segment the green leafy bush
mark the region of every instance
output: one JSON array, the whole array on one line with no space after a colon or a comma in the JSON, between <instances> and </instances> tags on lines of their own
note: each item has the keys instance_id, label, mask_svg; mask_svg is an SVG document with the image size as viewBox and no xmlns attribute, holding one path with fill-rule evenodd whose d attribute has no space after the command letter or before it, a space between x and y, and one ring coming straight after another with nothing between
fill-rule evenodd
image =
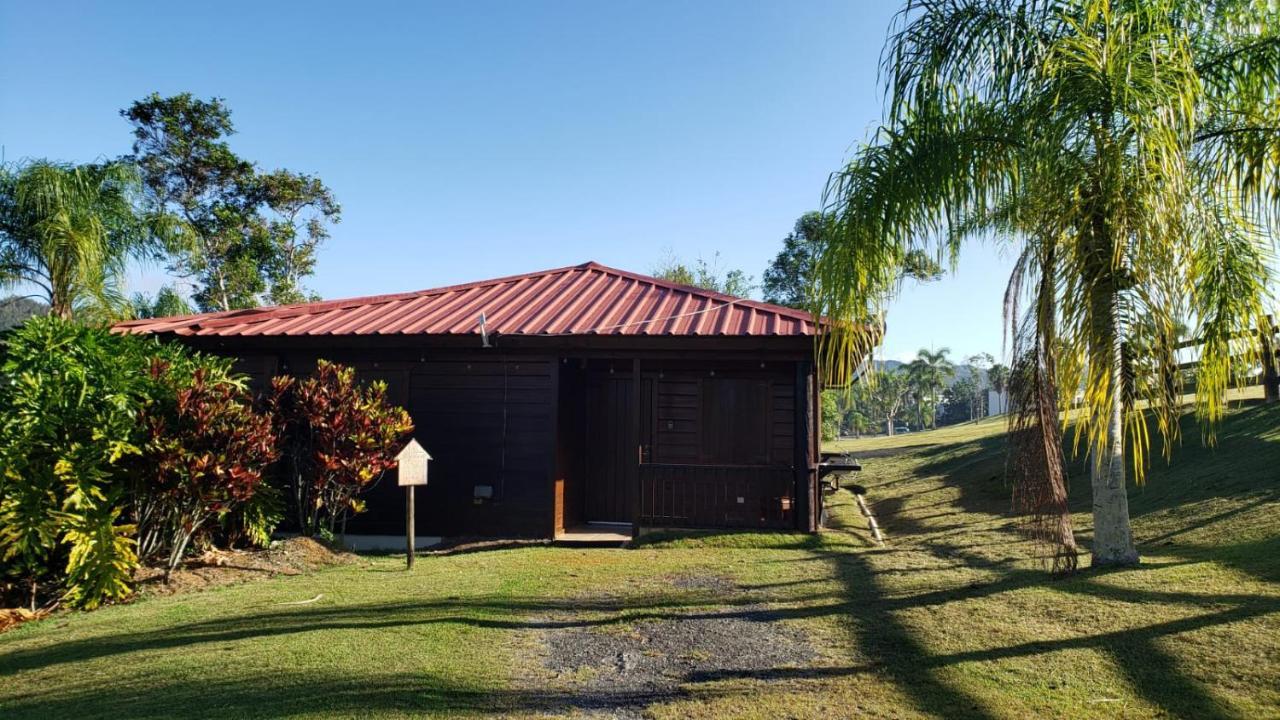
<instances>
[{"instance_id":1,"label":"green leafy bush","mask_svg":"<svg viewBox=\"0 0 1280 720\"><path fill-rule=\"evenodd\" d=\"M263 481L249 499L237 505L222 516L220 526L220 538L227 547L250 547L265 548L269 545L274 532L284 518L284 500L281 491L269 481Z\"/></svg>"},{"instance_id":2,"label":"green leafy bush","mask_svg":"<svg viewBox=\"0 0 1280 720\"><path fill-rule=\"evenodd\" d=\"M409 438L414 427L407 411L386 402L386 383L358 384L353 369L321 360L313 376L302 380L286 377L274 378L269 402L282 442L283 456L292 505L300 530L309 535L334 535L347 514L361 512L365 508L356 495L376 482L394 463L394 456Z\"/></svg>"},{"instance_id":3,"label":"green leafy bush","mask_svg":"<svg viewBox=\"0 0 1280 720\"><path fill-rule=\"evenodd\" d=\"M268 538L280 516L267 496L255 503L265 469L279 456L270 417L255 410L241 380L232 375L230 360L195 353L181 346L83 326L53 317L34 318L5 336L0 355L0 575L21 583L31 605L58 592L71 605L89 608L129 595L131 577L141 557L163 556L170 570L180 562L193 537L211 528L210 518L237 518L256 541Z\"/></svg>"},{"instance_id":4,"label":"green leafy bush","mask_svg":"<svg viewBox=\"0 0 1280 720\"><path fill-rule=\"evenodd\" d=\"M43 585L65 578L67 602L87 608L128 594L129 575L136 564L132 525L121 521L127 492L123 459L137 454L137 414L146 394L145 357L150 344L136 338L113 335L104 330L83 327L52 317L34 318L6 336L0 372L0 562L5 575L23 579L34 607Z\"/></svg>"},{"instance_id":5,"label":"green leafy bush","mask_svg":"<svg viewBox=\"0 0 1280 720\"><path fill-rule=\"evenodd\" d=\"M127 595L139 559L163 559L168 577L197 539L265 545L282 516L281 492L264 481L283 450L290 498L304 532L332 534L348 514L364 509L357 495L379 479L413 429L408 413L387 403L385 384L359 385L351 369L321 361L313 378L277 378L260 411L227 359L198 354L181 346L78 325L55 317L34 318L0 339L0 578L20 585L33 606L56 595L74 606L90 608Z\"/></svg>"},{"instance_id":6,"label":"green leafy bush","mask_svg":"<svg viewBox=\"0 0 1280 720\"><path fill-rule=\"evenodd\" d=\"M240 380L231 376L229 360L197 355L178 363L158 358L152 361L149 374L156 388L155 396L142 413L145 442L138 465L135 497L141 551L145 557L164 554L167 577L180 564L192 539L207 529L211 521L252 500L264 483L264 472L279 457L271 417L253 410L252 398Z\"/></svg>"}]
</instances>

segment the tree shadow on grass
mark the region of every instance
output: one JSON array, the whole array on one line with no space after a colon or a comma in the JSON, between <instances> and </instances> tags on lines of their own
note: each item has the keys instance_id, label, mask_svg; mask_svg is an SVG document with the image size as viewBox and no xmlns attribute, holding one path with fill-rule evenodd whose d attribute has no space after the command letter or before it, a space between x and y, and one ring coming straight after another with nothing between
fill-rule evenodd
<instances>
[{"instance_id":1,"label":"tree shadow on grass","mask_svg":"<svg viewBox=\"0 0 1280 720\"><path fill-rule=\"evenodd\" d=\"M142 652L234 642L336 630L377 630L417 626L456 625L511 631L550 630L597 627L652 620L735 618L757 618L761 606L774 599L767 593L743 592L728 598L716 593L690 591L681 593L551 599L540 597L476 596L427 601L331 606L318 605L253 613L165 627L159 630L105 635L10 652L0 657L0 678L38 668ZM786 601L799 605L770 611L775 620L802 619L842 613L848 604L841 592L787 594Z\"/></svg>"},{"instance_id":2,"label":"tree shadow on grass","mask_svg":"<svg viewBox=\"0 0 1280 720\"><path fill-rule=\"evenodd\" d=\"M1090 573L1065 581L1051 581L1043 571L1004 567L995 581L900 595L887 593L873 558L892 551L820 553L843 591L786 596L789 606L769 611L775 620L839 616L849 621L857 653L846 666L784 667L735 672L706 672L685 676L681 690L605 692L586 699L577 690L494 690L480 678L472 685L429 673L352 678L327 676L321 671L271 673L271 677L202 678L199 682L169 677L128 679L92 689L31 687L14 694L2 709L4 717L171 717L176 707L190 717L282 716L301 711L371 716L383 712L483 715L511 712L566 712L578 709L634 709L687 696L705 698L747 691L718 683L733 679L783 681L840 678L872 673L895 685L920 712L940 717L990 718L982 699L947 681L941 673L953 665L1039 655L1082 647L1110 653L1139 693L1172 715L1212 718L1229 715L1197 681L1181 673L1176 658L1160 647L1160 639L1220 623L1243 620L1280 611L1280 600L1235 594L1197 595L1170 590L1128 589L1101 582L1108 573ZM754 588L739 586L733 597L665 594L554 599L487 596L432 601L271 610L140 633L124 633L10 653L0 659L0 678L55 664L117 655L123 663L133 653L176 647L199 653L204 646L329 630L361 630L442 623L511 630L575 628L651 619L758 617L760 606L778 598L769 593L773 583ZM1045 583L1082 599L1116 603L1178 603L1200 611L1187 617L1128 629L949 654L932 654L917 633L897 616L900 611L983 598ZM1255 557L1277 549L1275 539L1264 546L1201 550L1202 558L1249 558L1241 563L1269 578L1275 563ZM1155 571L1164 565L1119 572ZM966 560L959 549L948 557Z\"/></svg>"},{"instance_id":3,"label":"tree shadow on grass","mask_svg":"<svg viewBox=\"0 0 1280 720\"><path fill-rule=\"evenodd\" d=\"M926 667L944 667L955 663L978 662L1024 657L1065 650L1090 649L1111 654L1115 665L1128 678L1136 692L1149 702L1175 717L1216 719L1237 717L1215 698L1200 681L1186 675L1175 656L1160 645L1160 640L1200 629L1264 616L1280 612L1280 599L1235 595L1214 595L1200 596L1181 593L1149 593L1096 584L1087 578L1061 587L1064 591L1109 602L1137 603L1159 601L1214 608L1230 603L1229 608L1132 628L1104 632L1067 639L1036 641L997 648L935 656L926 660Z\"/></svg>"},{"instance_id":4,"label":"tree shadow on grass","mask_svg":"<svg viewBox=\"0 0 1280 720\"><path fill-rule=\"evenodd\" d=\"M921 711L946 717L981 714L982 707L935 675L937 670L960 664L1037 656L1066 650L1087 649L1108 655L1138 695L1165 713L1179 717L1219 718L1236 717L1184 663L1176 650L1181 634L1280 614L1280 598L1244 593L1201 593L1118 587L1105 581L1108 572L1086 571L1064 581L1009 560L1021 552L998 547L1026 543L1010 512L1008 489L1002 481L1004 446L1002 438L984 438L953 448L933 448L917 453L923 462L898 480L871 485L871 497L886 491L872 506L891 536L911 538L896 551L929 554L948 563L905 569L912 572L974 568L996 573L994 580L891 597L875 589L877 577L896 572L880 563L869 566L867 554L848 559L828 558L850 582L851 595L861 586L864 597L852 607L859 625L876 627L888 646L859 631L858 643L880 652L886 663L879 671L904 688ZM1197 447L1180 451L1172 467L1159 464L1151 472L1147 487L1130 491L1133 517L1169 510L1186 514L1162 517L1159 527L1175 526L1140 545L1144 555L1162 556L1162 563L1115 571L1128 575L1204 561L1238 569L1264 582L1280 582L1280 537L1232 545L1188 544L1180 536L1216 526L1229 527L1236 517L1260 511L1280 500L1280 478L1273 470L1280 461L1280 442L1273 436L1280 421L1280 407L1252 407L1225 425L1217 450ZM1083 608L1090 604L1167 608L1143 623L1140 615L1130 615L1135 625L1077 636L932 656L922 642L892 616L900 608L939 606L1040 585L1076 596ZM951 525L935 508L948 504L990 519ZM1088 510L1088 484L1077 461L1073 508ZM916 505L919 496L951 488L957 500ZM1224 499L1235 506L1220 512L1208 512L1201 502ZM1231 458L1229 477L1220 463ZM1188 416L1184 433L1195 433ZM1088 632L1092 626L1085 624L1076 629Z\"/></svg>"},{"instance_id":5,"label":"tree shadow on grass","mask_svg":"<svg viewBox=\"0 0 1280 720\"><path fill-rule=\"evenodd\" d=\"M1181 444L1174 448L1170 464L1164 461L1158 439L1153 441L1145 485L1131 487L1129 494L1131 516L1136 519L1155 512L1216 498L1235 498L1258 494L1263 502L1280 497L1280 476L1274 471L1280 460L1280 440L1275 429L1280 426L1280 405L1254 405L1232 416L1218 428L1215 447L1206 446L1201 440L1200 426L1193 413L1185 413L1180 419ZM1002 433L959 444L934 447L915 453L923 460L908 476L876 484L874 463L868 463L863 475L872 489L872 505L882 503L873 497L907 484L933 478L939 483L960 493L954 505L967 512L1011 516L1010 489L1003 477L1007 441ZM1091 505L1086 463L1074 450L1073 430L1068 429L1063 442L1067 459L1072 510L1087 512ZM950 482L954 477L965 477L965 482ZM1203 525L1221 519L1209 518Z\"/></svg>"},{"instance_id":6,"label":"tree shadow on grass","mask_svg":"<svg viewBox=\"0 0 1280 720\"><path fill-rule=\"evenodd\" d=\"M929 653L911 631L893 613L904 604L887 598L867 553L843 553L830 558L833 572L843 585L850 601L848 606L851 617L853 638L858 649L874 667L875 672L884 676L907 695L919 710L936 716L952 718L983 718L992 717L983 708L979 700L939 678L928 666ZM838 529L852 519L845 515L832 517L832 525ZM914 606L918 598L912 597L910 604Z\"/></svg>"},{"instance_id":7,"label":"tree shadow on grass","mask_svg":"<svg viewBox=\"0 0 1280 720\"><path fill-rule=\"evenodd\" d=\"M584 708L584 697L570 690L498 690L477 679L469 683L432 672L339 676L310 668L260 675L239 674L233 671L216 676L193 679L150 678L131 683L61 689L55 693L36 691L22 694L17 700L0 707L6 719L31 718L131 718L139 720L167 720L171 718L271 718L300 716L376 717L386 715L416 717L426 714L445 717L504 716L514 713L564 713ZM670 691L627 691L591 698L586 704L594 711L622 710L675 699ZM698 695L713 696L721 691L710 687Z\"/></svg>"},{"instance_id":8,"label":"tree shadow on grass","mask_svg":"<svg viewBox=\"0 0 1280 720\"><path fill-rule=\"evenodd\" d=\"M915 450L920 463L902 477L879 484L869 481L873 509L900 551L926 553L947 563L906 569L915 572L969 568L995 573L995 578L960 587L934 589L893 597L875 589L878 578L897 571L869 565L868 555L828 558L849 581L850 594L863 593L852 609L858 627L874 627L876 635L858 631L858 643L879 653L885 662L878 670L908 692L920 711L942 716L980 715L982 708L962 692L938 678L935 671L958 664L1035 656L1064 650L1087 649L1109 655L1138 695L1164 712L1179 717L1224 718L1233 716L1202 681L1190 675L1175 650L1178 635L1280 613L1280 599L1243 593L1198 593L1117 587L1104 581L1107 572L1085 571L1065 581L1009 560L1022 551L999 546L1026 543L1010 509L1009 489L1003 481L1004 439L996 435L955 446ZM1194 446L1177 450L1171 467L1157 460L1145 487L1130 492L1133 518L1169 510L1187 515L1161 518L1162 532L1140 544L1143 554L1162 557L1162 563L1117 572L1131 575L1200 561L1236 568L1264 582L1280 582L1280 537L1232 545L1188 545L1183 536L1258 512L1280 500L1280 477L1273 471L1280 460L1275 428L1280 425L1280 407L1256 407L1236 415L1222 428L1217 449ZM1136 626L1059 639L932 656L919 638L893 618L897 609L935 607L1040 585L1076 596L1082 604L1166 606L1164 613ZM1089 493L1081 462L1072 462L1075 510L1088 511ZM937 507L947 505L986 519L949 524L950 515L937 515ZM955 500L917 504L922 495L945 489L955 493ZM1207 512L1201 503L1225 499L1234 506L1221 512ZM1194 417L1184 417L1183 435L1196 436ZM874 478L875 464L867 463L867 479Z\"/></svg>"}]
</instances>

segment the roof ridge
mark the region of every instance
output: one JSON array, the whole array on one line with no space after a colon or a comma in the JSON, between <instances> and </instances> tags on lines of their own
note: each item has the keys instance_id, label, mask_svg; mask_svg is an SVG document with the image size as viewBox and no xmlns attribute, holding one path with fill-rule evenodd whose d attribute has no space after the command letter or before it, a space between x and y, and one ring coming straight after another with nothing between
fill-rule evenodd
<instances>
[{"instance_id":1,"label":"roof ridge","mask_svg":"<svg viewBox=\"0 0 1280 720\"><path fill-rule=\"evenodd\" d=\"M516 281L535 276L556 274L599 264L589 262L581 264L517 274L495 278L405 292L358 296L308 302L171 316L160 318L137 319L118 323L117 327L125 328L165 321L173 322L186 319L199 324L207 322L233 320L240 322L252 322L287 318L359 306L376 305Z\"/></svg>"},{"instance_id":2,"label":"roof ridge","mask_svg":"<svg viewBox=\"0 0 1280 720\"><path fill-rule=\"evenodd\" d=\"M578 267L596 269L619 276L682 292L688 292L747 307L782 314L799 319L808 320L813 316L808 311L732 295L693 285L688 285L651 276L615 268L592 261Z\"/></svg>"},{"instance_id":3,"label":"roof ridge","mask_svg":"<svg viewBox=\"0 0 1280 720\"><path fill-rule=\"evenodd\" d=\"M394 303L509 284L516 284L533 279L549 279L555 276L578 273L588 276L596 274L631 283L633 288L645 286L705 299L709 307L698 312L710 312L717 307L735 306L768 313L804 324L813 323L813 316L807 311L730 295L721 292L607 266L594 260L578 264L414 291L323 300L313 302L127 321L116 325L117 330L128 332L203 332L325 314L340 311L381 306ZM675 319L669 318L648 318L623 325L648 324ZM611 326L592 330L617 329ZM563 285L552 282L550 288Z\"/></svg>"}]
</instances>

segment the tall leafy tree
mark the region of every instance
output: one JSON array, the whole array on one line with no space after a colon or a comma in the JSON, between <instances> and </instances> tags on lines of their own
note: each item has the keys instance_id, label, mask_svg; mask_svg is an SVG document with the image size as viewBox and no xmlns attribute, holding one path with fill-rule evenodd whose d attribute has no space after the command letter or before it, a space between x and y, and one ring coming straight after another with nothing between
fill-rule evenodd
<instances>
[{"instance_id":1,"label":"tall leafy tree","mask_svg":"<svg viewBox=\"0 0 1280 720\"><path fill-rule=\"evenodd\" d=\"M824 229L830 220L820 212L808 212L797 219L793 231L784 238L783 247L763 275L763 297L766 302L797 308L805 308L810 304L811 280L814 262L825 233Z\"/></svg>"},{"instance_id":2,"label":"tall leafy tree","mask_svg":"<svg viewBox=\"0 0 1280 720\"><path fill-rule=\"evenodd\" d=\"M120 283L129 258L145 256L149 248L147 226L135 208L140 177L130 164L116 162L81 165L63 164L40 160L13 167L0 167L0 287L36 287L35 297L47 303L52 314L67 320L75 314L112 318L126 311Z\"/></svg>"},{"instance_id":3,"label":"tall leafy tree","mask_svg":"<svg viewBox=\"0 0 1280 720\"><path fill-rule=\"evenodd\" d=\"M965 361L971 370L973 382L969 389L971 396L971 400L969 404L970 421L985 416L986 411L985 394L987 387L989 369L994 365L994 358L990 353L980 352L967 357Z\"/></svg>"},{"instance_id":4,"label":"tall leafy tree","mask_svg":"<svg viewBox=\"0 0 1280 720\"><path fill-rule=\"evenodd\" d=\"M281 170L258 176L257 186L261 199L274 215L268 225L270 246L266 272L270 287L268 298L274 304L295 303L319 299L302 286L302 280L314 272L317 248L329 237L328 224L339 220L341 209L331 192L317 177Z\"/></svg>"},{"instance_id":5,"label":"tall leafy tree","mask_svg":"<svg viewBox=\"0 0 1280 720\"><path fill-rule=\"evenodd\" d=\"M291 302L312 297L301 285L301 279L313 272L316 248L328 237L327 224L340 220L340 210L331 193L317 178L284 170L261 174L254 164L233 153L226 139L235 132L230 111L221 99L202 100L186 93L168 97L152 94L120 112L133 125L133 152L154 209L174 220L170 243L171 271L197 285L193 298L202 310L226 310L253 306L265 302Z\"/></svg>"},{"instance_id":6,"label":"tall leafy tree","mask_svg":"<svg viewBox=\"0 0 1280 720\"><path fill-rule=\"evenodd\" d=\"M797 308L809 308L812 304L813 273L822 246L829 234L831 217L815 211L804 214L796 221L793 231L783 240L783 248L774 259L763 275L763 294L766 302ZM909 278L924 282L934 280L941 276L942 270L938 262L925 251L911 249L902 260L902 278Z\"/></svg>"},{"instance_id":7,"label":"tall leafy tree","mask_svg":"<svg viewBox=\"0 0 1280 720\"><path fill-rule=\"evenodd\" d=\"M153 297L143 293L135 293L132 299L133 313L136 318L154 318L167 317L191 314L194 310L183 296L171 286L165 285L160 288Z\"/></svg>"},{"instance_id":8,"label":"tall leafy tree","mask_svg":"<svg viewBox=\"0 0 1280 720\"><path fill-rule=\"evenodd\" d=\"M857 434L883 429L888 435L894 435L898 418L908 410L912 395L908 374L904 367L896 367L873 375L867 375L850 385L846 391L837 394L837 400L842 406L845 424Z\"/></svg>"},{"instance_id":9,"label":"tall leafy tree","mask_svg":"<svg viewBox=\"0 0 1280 720\"><path fill-rule=\"evenodd\" d=\"M821 395L821 422L820 433L822 441L831 441L839 438L843 416L841 411L838 392L834 390L824 390Z\"/></svg>"},{"instance_id":10,"label":"tall leafy tree","mask_svg":"<svg viewBox=\"0 0 1280 720\"><path fill-rule=\"evenodd\" d=\"M1029 441L1011 442L1010 466L1038 468L1011 476L1042 488L1017 495L1046 503L1025 509L1041 519L1050 505L1061 511L1050 534L1065 547L1071 536L1061 531L1065 508L1061 452L1057 448L1060 402L1084 388L1085 407L1076 424L1076 441L1089 455L1094 514L1094 565L1137 563L1126 494L1126 447L1133 448L1130 467L1140 483L1150 448L1148 413L1170 453L1177 440L1176 327L1184 320L1205 343L1197 378L1197 411L1212 437L1235 364L1258 357L1252 329L1264 316L1270 240L1280 198L1280 29L1274 4L1238 0L911 0L900 14L883 55L887 105L883 128L828 185L833 234L818 263L816 296L822 312L850 329L829 345L831 363L874 341L855 324L880 312L908 251L923 248L956 261L970 239L997 236L1010 243L1018 257L1005 304L1015 342L1012 428ZM1144 403L1124 402L1124 345L1145 349L1168 382L1136 383Z\"/></svg>"},{"instance_id":11,"label":"tall leafy tree","mask_svg":"<svg viewBox=\"0 0 1280 720\"><path fill-rule=\"evenodd\" d=\"M876 415L884 421L887 436L895 435L897 421L911 394L911 381L907 371L900 368L879 375L870 379L870 399Z\"/></svg>"},{"instance_id":12,"label":"tall leafy tree","mask_svg":"<svg viewBox=\"0 0 1280 720\"><path fill-rule=\"evenodd\" d=\"M133 152L154 206L176 218L179 231L171 245L171 271L196 283L195 299L202 310L222 310L250 306L265 286L260 268L261 223L256 222L251 196L255 171L252 164L233 153L225 139L234 132L230 111L218 97L206 101L185 93L166 98L154 93L120 112L133 126Z\"/></svg>"},{"instance_id":13,"label":"tall leafy tree","mask_svg":"<svg viewBox=\"0 0 1280 720\"><path fill-rule=\"evenodd\" d=\"M939 424L951 424L974 420L975 413L974 404L977 393L976 375L971 375L955 379L943 393L943 406L938 418Z\"/></svg>"}]
</instances>

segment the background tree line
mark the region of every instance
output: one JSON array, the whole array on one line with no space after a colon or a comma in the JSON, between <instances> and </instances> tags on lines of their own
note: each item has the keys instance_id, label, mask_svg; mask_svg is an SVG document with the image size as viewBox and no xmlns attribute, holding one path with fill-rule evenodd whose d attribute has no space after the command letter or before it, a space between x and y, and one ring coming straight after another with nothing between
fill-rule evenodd
<instances>
[{"instance_id":1,"label":"background tree line","mask_svg":"<svg viewBox=\"0 0 1280 720\"><path fill-rule=\"evenodd\" d=\"M108 321L133 316L158 316L192 311L226 310L317 299L304 282L314 271L317 251L342 213L331 191L315 176L283 169L266 171L234 152L227 139L235 133L229 108L218 98L203 100L185 93L168 97L152 94L119 111L133 132L132 154L83 165L37 158L0 166L0 288L23 291L21 299L37 301L58 317ZM123 280L131 262L162 264L183 287L164 286L155 296L126 297ZM37 312L41 308L12 299L4 303L13 318Z\"/></svg>"}]
</instances>

